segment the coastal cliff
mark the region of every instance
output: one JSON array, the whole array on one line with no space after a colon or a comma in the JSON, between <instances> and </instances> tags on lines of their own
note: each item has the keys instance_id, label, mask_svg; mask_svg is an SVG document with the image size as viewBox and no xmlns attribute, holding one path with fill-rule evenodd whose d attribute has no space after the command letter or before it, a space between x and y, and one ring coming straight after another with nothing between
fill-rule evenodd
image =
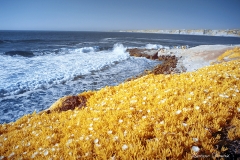
<instances>
[{"instance_id":1,"label":"coastal cliff","mask_svg":"<svg viewBox=\"0 0 240 160\"><path fill-rule=\"evenodd\" d=\"M119 31L122 32L131 32L148 33L152 33L169 34L177 34L194 35L199 35L216 36L227 36L236 37L240 37L240 29L234 29L220 30L202 29L184 29L178 29L174 30L129 30Z\"/></svg>"}]
</instances>

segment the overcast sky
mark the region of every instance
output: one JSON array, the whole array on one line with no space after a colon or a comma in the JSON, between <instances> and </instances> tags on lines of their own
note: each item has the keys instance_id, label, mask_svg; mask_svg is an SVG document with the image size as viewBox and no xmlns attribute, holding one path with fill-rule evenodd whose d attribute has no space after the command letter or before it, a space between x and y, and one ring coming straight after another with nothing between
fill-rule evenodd
<instances>
[{"instance_id":1,"label":"overcast sky","mask_svg":"<svg viewBox=\"0 0 240 160\"><path fill-rule=\"evenodd\" d=\"M240 0L0 0L0 30L54 30L87 31L101 31L116 30L139 29L240 29Z\"/></svg>"}]
</instances>

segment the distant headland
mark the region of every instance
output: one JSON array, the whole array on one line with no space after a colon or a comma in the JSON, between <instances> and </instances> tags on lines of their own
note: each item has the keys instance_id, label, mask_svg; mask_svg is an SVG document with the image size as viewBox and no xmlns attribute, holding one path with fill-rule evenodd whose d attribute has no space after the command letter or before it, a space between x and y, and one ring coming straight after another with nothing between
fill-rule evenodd
<instances>
[{"instance_id":1,"label":"distant headland","mask_svg":"<svg viewBox=\"0 0 240 160\"><path fill-rule=\"evenodd\" d=\"M221 30L203 29L177 29L173 30L121 30L118 32L130 32L147 33L152 33L169 34L176 34L193 35L198 35L215 36L227 36L236 37L240 37L240 29L231 29Z\"/></svg>"}]
</instances>

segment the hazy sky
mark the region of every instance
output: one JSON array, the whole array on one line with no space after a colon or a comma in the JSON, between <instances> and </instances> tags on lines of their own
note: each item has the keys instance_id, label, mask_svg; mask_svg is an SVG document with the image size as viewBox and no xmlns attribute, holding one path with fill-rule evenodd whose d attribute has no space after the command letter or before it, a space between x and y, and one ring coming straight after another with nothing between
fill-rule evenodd
<instances>
[{"instance_id":1,"label":"hazy sky","mask_svg":"<svg viewBox=\"0 0 240 160\"><path fill-rule=\"evenodd\" d=\"M0 30L64 30L87 31L125 30L128 29L240 29L240 0L0 0Z\"/></svg>"}]
</instances>

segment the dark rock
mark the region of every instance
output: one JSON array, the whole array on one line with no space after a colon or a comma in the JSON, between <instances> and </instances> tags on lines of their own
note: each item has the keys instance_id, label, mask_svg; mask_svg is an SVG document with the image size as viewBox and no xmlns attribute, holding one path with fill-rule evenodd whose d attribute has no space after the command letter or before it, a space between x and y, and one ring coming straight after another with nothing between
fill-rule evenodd
<instances>
[{"instance_id":1,"label":"dark rock","mask_svg":"<svg viewBox=\"0 0 240 160\"><path fill-rule=\"evenodd\" d=\"M74 110L76 108L81 108L86 106L87 99L85 98L87 97L81 96L69 96L63 103L61 108L58 110L61 111Z\"/></svg>"},{"instance_id":2,"label":"dark rock","mask_svg":"<svg viewBox=\"0 0 240 160\"><path fill-rule=\"evenodd\" d=\"M158 58L158 51L154 49L144 49L134 48L132 49L128 49L125 51L129 52L130 56L141 57L145 57L145 58L154 60Z\"/></svg>"}]
</instances>

